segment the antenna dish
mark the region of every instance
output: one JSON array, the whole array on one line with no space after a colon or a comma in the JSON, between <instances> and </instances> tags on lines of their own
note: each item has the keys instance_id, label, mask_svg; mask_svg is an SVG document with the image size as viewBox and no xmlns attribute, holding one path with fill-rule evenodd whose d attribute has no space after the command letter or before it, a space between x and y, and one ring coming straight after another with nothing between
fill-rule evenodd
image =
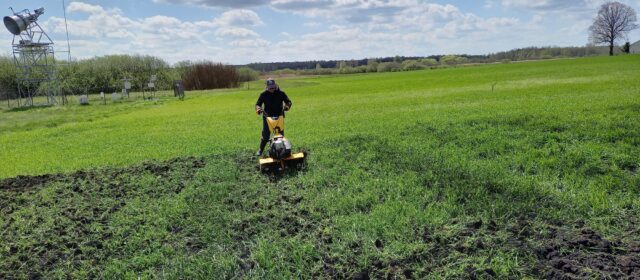
<instances>
[{"instance_id":1,"label":"antenna dish","mask_svg":"<svg viewBox=\"0 0 640 280\"><path fill-rule=\"evenodd\" d=\"M8 31L15 35L19 35L22 31L26 30L26 29L29 24L22 17L18 15L13 15L15 16L5 16L4 19L4 24Z\"/></svg>"},{"instance_id":2,"label":"antenna dish","mask_svg":"<svg viewBox=\"0 0 640 280\"><path fill-rule=\"evenodd\" d=\"M35 10L33 14L25 10L22 11L11 16L5 16L3 20L6 28L10 32L15 35L20 35L21 32L27 30L28 26L33 23L37 21L38 17L44 13L44 8L40 8Z\"/></svg>"}]
</instances>

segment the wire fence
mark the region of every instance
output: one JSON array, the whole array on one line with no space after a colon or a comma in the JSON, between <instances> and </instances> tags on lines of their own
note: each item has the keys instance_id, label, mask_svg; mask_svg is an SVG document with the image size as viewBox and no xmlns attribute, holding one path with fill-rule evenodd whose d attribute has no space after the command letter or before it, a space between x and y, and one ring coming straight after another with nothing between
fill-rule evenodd
<instances>
[{"instance_id":1,"label":"wire fence","mask_svg":"<svg viewBox=\"0 0 640 280\"><path fill-rule=\"evenodd\" d=\"M153 100L172 98L175 97L173 91L162 90L162 91L129 92L127 95L120 91L101 94L87 94L87 100L89 105L105 105L117 103L141 101L146 100L154 101ZM0 101L0 109L5 110L20 109L24 103L24 100L12 99ZM70 106L81 105L81 99L83 95L66 95L66 105ZM33 98L33 103L35 106L47 104L47 96L38 96ZM61 105L63 97L59 96L57 99L58 105Z\"/></svg>"}]
</instances>

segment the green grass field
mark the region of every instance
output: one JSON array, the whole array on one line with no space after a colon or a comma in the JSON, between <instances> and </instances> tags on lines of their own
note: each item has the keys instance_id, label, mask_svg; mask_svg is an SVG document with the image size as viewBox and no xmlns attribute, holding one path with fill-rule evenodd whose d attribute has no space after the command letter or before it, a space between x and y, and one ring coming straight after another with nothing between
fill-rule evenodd
<instances>
[{"instance_id":1,"label":"green grass field","mask_svg":"<svg viewBox=\"0 0 640 280\"><path fill-rule=\"evenodd\" d=\"M459 278L620 278L640 275L640 175L640 55L502 64L410 72L295 78L278 81L294 103L287 117L287 134L295 148L310 151L307 171L274 177L258 174L252 154L257 149L262 121L253 111L257 90L226 90L188 93L184 102L165 97L155 100L73 106L0 111L0 240L0 278L122 278L213 279L242 278L262 279L321 278L390 279Z\"/></svg>"}]
</instances>

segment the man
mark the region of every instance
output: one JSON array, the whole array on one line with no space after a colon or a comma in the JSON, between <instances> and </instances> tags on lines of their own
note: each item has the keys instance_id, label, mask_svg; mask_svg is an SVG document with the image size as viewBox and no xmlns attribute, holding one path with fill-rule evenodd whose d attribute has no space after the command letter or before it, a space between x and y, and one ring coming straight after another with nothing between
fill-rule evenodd
<instances>
[{"instance_id":1,"label":"man","mask_svg":"<svg viewBox=\"0 0 640 280\"><path fill-rule=\"evenodd\" d=\"M260 114L264 112L263 117L263 125L261 141L258 152L254 155L257 157L261 156L267 143L270 141L270 131L266 119L267 116L280 116L284 117L284 111L288 111L292 107L292 102L284 92L280 90L276 82L271 78L266 79L266 90L261 93L256 103L255 110L256 108L256 114ZM281 132L284 136L284 131Z\"/></svg>"}]
</instances>

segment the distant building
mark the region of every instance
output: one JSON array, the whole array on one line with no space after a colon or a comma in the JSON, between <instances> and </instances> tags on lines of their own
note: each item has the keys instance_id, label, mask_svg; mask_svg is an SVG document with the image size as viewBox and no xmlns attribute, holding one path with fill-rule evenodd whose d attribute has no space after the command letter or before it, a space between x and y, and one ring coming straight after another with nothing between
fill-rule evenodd
<instances>
[{"instance_id":1,"label":"distant building","mask_svg":"<svg viewBox=\"0 0 640 280\"><path fill-rule=\"evenodd\" d=\"M633 54L640 54L640 41L638 41L630 45L630 53Z\"/></svg>"}]
</instances>

